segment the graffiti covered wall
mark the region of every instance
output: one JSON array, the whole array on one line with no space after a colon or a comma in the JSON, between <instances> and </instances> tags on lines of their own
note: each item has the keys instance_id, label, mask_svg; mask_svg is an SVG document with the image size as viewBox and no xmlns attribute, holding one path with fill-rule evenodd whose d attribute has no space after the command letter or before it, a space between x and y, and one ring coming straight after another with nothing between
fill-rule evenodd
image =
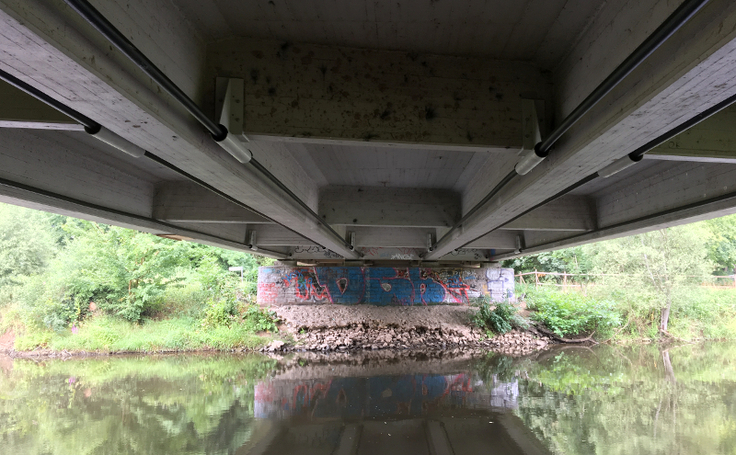
<instances>
[{"instance_id":1,"label":"graffiti covered wall","mask_svg":"<svg viewBox=\"0 0 736 455\"><path fill-rule=\"evenodd\" d=\"M451 269L445 268L439 269L403 267L259 267L257 302L262 305L308 303L328 303L351 304L368 303L378 305L421 305L447 303L452 304L467 304L471 299L489 295L494 301L514 300L514 270L507 268Z\"/></svg>"}]
</instances>

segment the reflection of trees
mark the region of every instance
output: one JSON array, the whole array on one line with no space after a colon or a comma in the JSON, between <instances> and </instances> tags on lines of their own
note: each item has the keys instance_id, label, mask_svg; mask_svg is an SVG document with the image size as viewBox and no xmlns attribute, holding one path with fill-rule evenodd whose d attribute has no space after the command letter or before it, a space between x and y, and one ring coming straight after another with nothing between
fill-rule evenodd
<instances>
[{"instance_id":1,"label":"reflection of trees","mask_svg":"<svg viewBox=\"0 0 736 455\"><path fill-rule=\"evenodd\" d=\"M560 454L680 454L701 453L716 454L733 453L736 445L736 385L733 380L736 374L730 360L736 352L736 345L715 345L678 347L661 352L654 347L641 347L630 349L603 347L595 350L595 355L564 352L543 362L526 364L529 380L521 382L518 414L536 435Z\"/></svg>"},{"instance_id":2,"label":"reflection of trees","mask_svg":"<svg viewBox=\"0 0 736 455\"><path fill-rule=\"evenodd\" d=\"M248 439L253 419L253 382L274 364L271 360L231 358L184 361L174 358L159 359L153 362L137 359L117 359L64 362L50 362L46 368L18 361L8 377L0 376L0 388L3 394L0 404L0 447L9 448L9 453L39 454L146 453L232 453ZM149 371L144 367L156 367Z\"/></svg>"}]
</instances>

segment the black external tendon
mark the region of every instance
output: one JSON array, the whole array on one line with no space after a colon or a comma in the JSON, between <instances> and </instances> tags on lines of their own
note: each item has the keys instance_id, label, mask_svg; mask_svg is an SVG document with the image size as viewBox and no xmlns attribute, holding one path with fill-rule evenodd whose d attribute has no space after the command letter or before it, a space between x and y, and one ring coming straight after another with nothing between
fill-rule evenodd
<instances>
[{"instance_id":1,"label":"black external tendon","mask_svg":"<svg viewBox=\"0 0 736 455\"><path fill-rule=\"evenodd\" d=\"M178 102L208 130L216 140L222 140L227 134L227 129L223 130L222 126L212 120L197 106L195 102L172 81L93 6L85 0L64 0L67 4L96 29L163 89Z\"/></svg>"},{"instance_id":2,"label":"black external tendon","mask_svg":"<svg viewBox=\"0 0 736 455\"><path fill-rule=\"evenodd\" d=\"M144 72L178 102L210 132L214 140L219 142L225 139L228 134L226 127L213 121L172 81L132 43L92 5L86 0L65 0L66 3L96 29ZM324 220L293 192L270 172L252 158L250 163L268 179L285 192L299 205L307 210L319 223L340 240L346 248L351 249L350 243L340 235Z\"/></svg>"},{"instance_id":3,"label":"black external tendon","mask_svg":"<svg viewBox=\"0 0 736 455\"><path fill-rule=\"evenodd\" d=\"M650 55L708 2L710 0L686 0L650 35L600 84L562 121L548 137L543 140L539 146L539 152L544 153L548 152L557 140L566 132L629 74L635 69Z\"/></svg>"},{"instance_id":4,"label":"black external tendon","mask_svg":"<svg viewBox=\"0 0 736 455\"><path fill-rule=\"evenodd\" d=\"M706 4L710 0L686 0L650 35L602 82L541 142L535 145L534 153L541 158L546 157L554 144L563 135L628 75ZM435 247L446 238L495 195L517 174L512 170L513 175L510 179L508 175L482 200L476 205L434 245ZM571 190L566 189L531 209L525 211L522 215L565 194ZM588 182L596 177L587 176ZM642 158L635 159L631 157L634 162ZM574 184L575 189L581 185Z\"/></svg>"},{"instance_id":5,"label":"black external tendon","mask_svg":"<svg viewBox=\"0 0 736 455\"><path fill-rule=\"evenodd\" d=\"M0 78L13 86L64 114L83 125L87 133L91 134L95 134L100 131L101 125L93 120L70 107L54 99L32 86L4 71L0 69ZM192 175L157 156L145 150L144 156L149 159L175 172L180 175L225 199L239 206L255 213L313 242L315 241L310 239L288 227L281 224L212 186ZM82 204L86 204L76 200L75 203ZM63 197L56 195L57 200ZM134 216L127 213L126 216ZM275 254L281 254L279 253L270 252ZM107 210L115 213L115 211Z\"/></svg>"}]
</instances>

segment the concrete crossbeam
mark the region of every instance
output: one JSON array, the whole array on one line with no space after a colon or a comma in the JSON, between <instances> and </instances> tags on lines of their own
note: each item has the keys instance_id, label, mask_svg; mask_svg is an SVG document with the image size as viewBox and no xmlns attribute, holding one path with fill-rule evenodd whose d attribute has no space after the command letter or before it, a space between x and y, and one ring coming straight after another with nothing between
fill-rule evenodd
<instances>
[{"instance_id":1,"label":"concrete crossbeam","mask_svg":"<svg viewBox=\"0 0 736 455\"><path fill-rule=\"evenodd\" d=\"M364 227L366 226L347 227L348 232L355 232L356 246L361 247L395 247L418 248L426 248L427 244L427 236L434 233L434 229L427 228L387 227Z\"/></svg>"},{"instance_id":2,"label":"concrete crossbeam","mask_svg":"<svg viewBox=\"0 0 736 455\"><path fill-rule=\"evenodd\" d=\"M207 49L209 77L225 76L245 79L245 135L265 135L316 139L459 145L474 148L480 147L502 151L521 148L521 94L550 102L551 85L548 76L532 65L523 62L495 61L486 58L428 55L396 51L374 50L240 38L219 41Z\"/></svg>"},{"instance_id":3,"label":"concrete crossbeam","mask_svg":"<svg viewBox=\"0 0 736 455\"><path fill-rule=\"evenodd\" d=\"M65 198L61 198L43 194L30 190L7 185L0 182L0 202L26 207L31 209L44 211L101 223L109 224L175 239L192 241L208 245L228 248L234 250L254 253L270 257L282 258L286 255L262 251L254 252L246 245L240 242L230 240L214 235L181 227L164 224L155 220L133 214L128 214L99 207L91 207L85 203L78 203Z\"/></svg>"},{"instance_id":4,"label":"concrete crossbeam","mask_svg":"<svg viewBox=\"0 0 736 455\"><path fill-rule=\"evenodd\" d=\"M194 183L184 182L168 182L156 187L153 205L153 218L171 222L220 223L260 224L265 223L271 223L271 221L257 214L223 198L212 192Z\"/></svg>"},{"instance_id":5,"label":"concrete crossbeam","mask_svg":"<svg viewBox=\"0 0 736 455\"><path fill-rule=\"evenodd\" d=\"M459 193L447 190L407 188L361 187L340 187L327 187L320 190L319 203L319 213L329 224L340 224L356 226L395 226L418 227L450 227L459 219L460 201Z\"/></svg>"}]
</instances>

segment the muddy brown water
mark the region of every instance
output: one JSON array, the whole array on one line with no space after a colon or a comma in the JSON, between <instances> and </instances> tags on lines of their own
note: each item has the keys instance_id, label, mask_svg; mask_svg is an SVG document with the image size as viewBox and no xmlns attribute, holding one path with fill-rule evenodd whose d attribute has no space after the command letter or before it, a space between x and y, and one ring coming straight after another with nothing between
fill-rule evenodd
<instances>
[{"instance_id":1,"label":"muddy brown water","mask_svg":"<svg viewBox=\"0 0 736 455\"><path fill-rule=\"evenodd\" d=\"M283 357L218 355L139 356L46 360L0 358L0 454L383 454L733 454L736 447L736 343L710 343L678 346L594 347L562 347L526 357L513 357L481 351L378 352L330 354L298 353Z\"/></svg>"}]
</instances>

